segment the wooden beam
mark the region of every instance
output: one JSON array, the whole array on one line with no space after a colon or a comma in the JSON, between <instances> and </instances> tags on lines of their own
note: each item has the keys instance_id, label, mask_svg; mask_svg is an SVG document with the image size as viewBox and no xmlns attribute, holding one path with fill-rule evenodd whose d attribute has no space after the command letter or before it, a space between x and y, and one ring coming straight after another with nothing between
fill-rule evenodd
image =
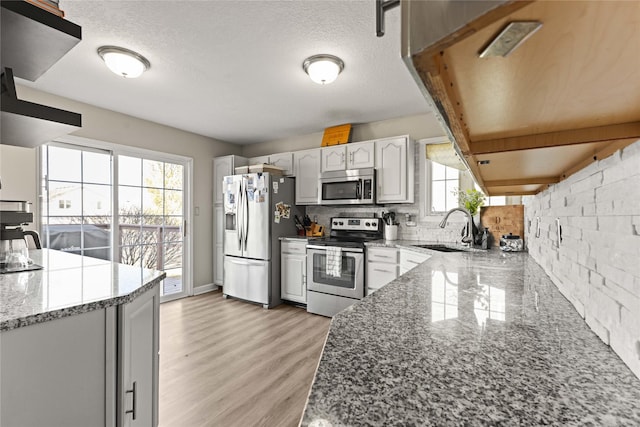
<instances>
[{"instance_id":1,"label":"wooden beam","mask_svg":"<svg viewBox=\"0 0 640 427\"><path fill-rule=\"evenodd\" d=\"M488 187L520 186L521 185L546 184L551 184L558 183L561 179L558 177L533 177L535 178L514 179L498 180L488 181L484 181L484 184Z\"/></svg>"},{"instance_id":2,"label":"wooden beam","mask_svg":"<svg viewBox=\"0 0 640 427\"><path fill-rule=\"evenodd\" d=\"M524 150L588 143L624 140L631 138L640 139L640 121L626 123L595 127L530 135L504 138L474 142L470 143L470 150L474 155Z\"/></svg>"},{"instance_id":3,"label":"wooden beam","mask_svg":"<svg viewBox=\"0 0 640 427\"><path fill-rule=\"evenodd\" d=\"M490 196L519 196L534 195L539 193L542 189L542 188L539 189L531 191L519 191L499 192L501 191L491 193Z\"/></svg>"},{"instance_id":4,"label":"wooden beam","mask_svg":"<svg viewBox=\"0 0 640 427\"><path fill-rule=\"evenodd\" d=\"M601 149L593 155L591 155L587 158L576 164L561 174L560 179L563 180L592 163L596 161L601 160L613 154L617 151L637 141L637 138L629 138L631 139L615 141Z\"/></svg>"}]
</instances>

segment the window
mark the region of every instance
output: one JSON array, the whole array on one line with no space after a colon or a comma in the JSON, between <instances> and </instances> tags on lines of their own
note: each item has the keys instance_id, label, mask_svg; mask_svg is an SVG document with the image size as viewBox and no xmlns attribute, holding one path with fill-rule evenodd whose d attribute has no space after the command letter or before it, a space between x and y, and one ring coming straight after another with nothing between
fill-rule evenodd
<instances>
[{"instance_id":1,"label":"window","mask_svg":"<svg viewBox=\"0 0 640 427\"><path fill-rule=\"evenodd\" d=\"M432 221L436 218L441 219L443 213L459 205L454 190L460 188L466 188L470 181L466 173L461 171L464 167L448 139L444 137L439 137L420 140L417 145L419 162L420 220L425 221Z\"/></svg>"},{"instance_id":2,"label":"window","mask_svg":"<svg viewBox=\"0 0 640 427\"><path fill-rule=\"evenodd\" d=\"M42 196L43 203L41 212L43 232L42 247L60 250L106 260L111 260L111 237L112 221L111 198L112 187L111 162L111 152L107 151L64 144L52 144L41 147L41 166L43 181Z\"/></svg>"},{"instance_id":3,"label":"window","mask_svg":"<svg viewBox=\"0 0 640 427\"><path fill-rule=\"evenodd\" d=\"M487 196L483 205L484 206L502 206L507 205L507 200L506 196L489 196L488 198ZM480 187L476 184L474 184L474 186L476 190L481 191Z\"/></svg>"},{"instance_id":4,"label":"window","mask_svg":"<svg viewBox=\"0 0 640 427\"><path fill-rule=\"evenodd\" d=\"M452 167L446 166L430 160L431 172L431 213L441 213L446 212L458 205L458 201L454 191L460 187L459 181L459 170Z\"/></svg>"},{"instance_id":5,"label":"window","mask_svg":"<svg viewBox=\"0 0 640 427\"><path fill-rule=\"evenodd\" d=\"M465 190L474 188L479 189L470 173L464 167L452 145L446 137L437 137L420 140L417 145L419 164L420 221L428 222L441 219L444 213L458 206L458 200L453 190ZM499 196L486 197L484 206L497 206L517 203L521 203L520 198Z\"/></svg>"}]
</instances>

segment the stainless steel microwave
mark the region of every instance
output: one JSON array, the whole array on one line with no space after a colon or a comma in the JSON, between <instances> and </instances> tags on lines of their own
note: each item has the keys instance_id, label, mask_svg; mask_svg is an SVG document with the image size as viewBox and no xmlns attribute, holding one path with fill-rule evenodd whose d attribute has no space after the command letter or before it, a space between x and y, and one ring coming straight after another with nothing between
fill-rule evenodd
<instances>
[{"instance_id":1,"label":"stainless steel microwave","mask_svg":"<svg viewBox=\"0 0 640 427\"><path fill-rule=\"evenodd\" d=\"M356 169L325 172L321 174L320 185L321 204L325 205L366 204L375 204L375 168L366 168L364 169Z\"/></svg>"}]
</instances>

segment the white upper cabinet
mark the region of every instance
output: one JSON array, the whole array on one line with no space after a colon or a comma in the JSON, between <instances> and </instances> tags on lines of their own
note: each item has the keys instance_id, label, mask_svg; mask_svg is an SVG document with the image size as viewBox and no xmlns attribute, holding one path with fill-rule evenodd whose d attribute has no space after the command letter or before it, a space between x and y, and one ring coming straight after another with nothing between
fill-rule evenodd
<instances>
[{"instance_id":1,"label":"white upper cabinet","mask_svg":"<svg viewBox=\"0 0 640 427\"><path fill-rule=\"evenodd\" d=\"M263 164L270 164L270 156L266 155L268 156L264 156L254 157L248 159L248 164L250 165Z\"/></svg>"},{"instance_id":2,"label":"white upper cabinet","mask_svg":"<svg viewBox=\"0 0 640 427\"><path fill-rule=\"evenodd\" d=\"M283 175L288 176L294 175L293 156L293 152L287 152L285 153L273 154L269 156L270 164L276 167L283 169Z\"/></svg>"},{"instance_id":3,"label":"white upper cabinet","mask_svg":"<svg viewBox=\"0 0 640 427\"><path fill-rule=\"evenodd\" d=\"M373 168L375 165L375 142L372 141L353 144L347 144L347 169Z\"/></svg>"},{"instance_id":4,"label":"white upper cabinet","mask_svg":"<svg viewBox=\"0 0 640 427\"><path fill-rule=\"evenodd\" d=\"M321 171L324 172L340 170L346 169L346 147L343 145L338 145L336 146L326 147L321 149L322 158L322 162Z\"/></svg>"},{"instance_id":5,"label":"white upper cabinet","mask_svg":"<svg viewBox=\"0 0 640 427\"><path fill-rule=\"evenodd\" d=\"M302 151L294 152L294 171L296 178L295 182L296 192L296 204L305 205L319 204L319 176L321 168L321 149L311 149Z\"/></svg>"},{"instance_id":6,"label":"white upper cabinet","mask_svg":"<svg viewBox=\"0 0 640 427\"><path fill-rule=\"evenodd\" d=\"M350 169L371 168L375 166L374 158L375 156L375 146L373 140L368 142L356 143L326 147L322 149L322 172Z\"/></svg>"},{"instance_id":7,"label":"white upper cabinet","mask_svg":"<svg viewBox=\"0 0 640 427\"><path fill-rule=\"evenodd\" d=\"M375 141L375 162L377 174L377 193L376 197L377 203L413 203L414 199L414 169L413 142L406 136L400 137L388 138Z\"/></svg>"},{"instance_id":8,"label":"white upper cabinet","mask_svg":"<svg viewBox=\"0 0 640 427\"><path fill-rule=\"evenodd\" d=\"M222 185L224 176L235 175L235 167L247 165L247 159L243 157L234 155L213 158L213 174L214 178L213 182L214 204L221 204L223 201Z\"/></svg>"}]
</instances>

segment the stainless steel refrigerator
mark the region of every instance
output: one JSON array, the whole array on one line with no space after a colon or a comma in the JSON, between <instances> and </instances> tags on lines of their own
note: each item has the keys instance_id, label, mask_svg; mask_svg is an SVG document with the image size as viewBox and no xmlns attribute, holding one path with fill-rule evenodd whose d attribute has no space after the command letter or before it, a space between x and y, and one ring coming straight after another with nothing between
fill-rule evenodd
<instances>
[{"instance_id":1,"label":"stainless steel refrigerator","mask_svg":"<svg viewBox=\"0 0 640 427\"><path fill-rule=\"evenodd\" d=\"M280 304L280 237L296 235L294 215L303 216L303 211L294 205L295 195L294 178L275 176L268 173L252 173L240 175L226 176L223 181L224 199L224 255L223 297L229 296L262 304L266 309Z\"/></svg>"}]
</instances>

